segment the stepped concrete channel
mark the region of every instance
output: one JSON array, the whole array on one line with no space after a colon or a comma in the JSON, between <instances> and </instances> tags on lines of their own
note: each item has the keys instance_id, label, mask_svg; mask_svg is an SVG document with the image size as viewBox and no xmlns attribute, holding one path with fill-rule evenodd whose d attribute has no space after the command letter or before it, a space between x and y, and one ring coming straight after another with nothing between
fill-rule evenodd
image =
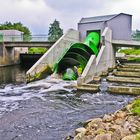
<instances>
[{"instance_id":1,"label":"stepped concrete channel","mask_svg":"<svg viewBox=\"0 0 140 140\"><path fill-rule=\"evenodd\" d=\"M110 93L123 94L127 94L140 95L140 71L139 73L140 69L140 64L132 64L126 63L128 64L124 64L118 67L113 71L116 71L112 73L112 75L107 77L107 79L110 83L109 87L108 85L108 90Z\"/></svg>"}]
</instances>

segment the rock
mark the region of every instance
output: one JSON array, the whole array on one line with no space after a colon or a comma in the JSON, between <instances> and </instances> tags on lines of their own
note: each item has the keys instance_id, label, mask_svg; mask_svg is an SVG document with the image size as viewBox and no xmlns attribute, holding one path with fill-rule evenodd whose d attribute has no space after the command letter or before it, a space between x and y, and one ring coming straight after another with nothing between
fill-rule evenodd
<instances>
[{"instance_id":1,"label":"rock","mask_svg":"<svg viewBox=\"0 0 140 140\"><path fill-rule=\"evenodd\" d=\"M128 129L128 131L131 127L130 123L127 121L126 121L123 126L125 128L123 129Z\"/></svg>"},{"instance_id":2,"label":"rock","mask_svg":"<svg viewBox=\"0 0 140 140\"><path fill-rule=\"evenodd\" d=\"M119 125L113 124L115 125L113 125L109 128L110 129L108 130L113 132L118 129L122 127Z\"/></svg>"},{"instance_id":3,"label":"rock","mask_svg":"<svg viewBox=\"0 0 140 140\"><path fill-rule=\"evenodd\" d=\"M121 129L116 129L112 135L112 140L121 140L122 136L121 135Z\"/></svg>"},{"instance_id":4,"label":"rock","mask_svg":"<svg viewBox=\"0 0 140 140\"><path fill-rule=\"evenodd\" d=\"M136 135L128 135L130 136L126 136L121 140L136 140Z\"/></svg>"},{"instance_id":5,"label":"rock","mask_svg":"<svg viewBox=\"0 0 140 140\"><path fill-rule=\"evenodd\" d=\"M137 128L135 127L131 127L130 130L132 133L136 133L137 132Z\"/></svg>"},{"instance_id":6,"label":"rock","mask_svg":"<svg viewBox=\"0 0 140 140\"><path fill-rule=\"evenodd\" d=\"M102 122L102 119L100 118L95 118L97 119L93 119L90 123L88 123L87 127L92 128L97 128L99 124L103 123Z\"/></svg>"},{"instance_id":7,"label":"rock","mask_svg":"<svg viewBox=\"0 0 140 140\"><path fill-rule=\"evenodd\" d=\"M108 134L101 134L96 136L95 139L96 140L111 140L111 134L107 133Z\"/></svg>"},{"instance_id":8,"label":"rock","mask_svg":"<svg viewBox=\"0 0 140 140\"><path fill-rule=\"evenodd\" d=\"M75 135L79 134L77 133L81 133L85 134L86 133L86 129L83 127L79 128L78 127L75 131Z\"/></svg>"},{"instance_id":9,"label":"rock","mask_svg":"<svg viewBox=\"0 0 140 140\"><path fill-rule=\"evenodd\" d=\"M87 124L88 126L88 122L89 123L94 119L88 119L87 121L83 122L83 126L86 127Z\"/></svg>"},{"instance_id":10,"label":"rock","mask_svg":"<svg viewBox=\"0 0 140 140\"><path fill-rule=\"evenodd\" d=\"M113 119L114 118L110 115L106 115L106 113L103 118L103 122L111 122Z\"/></svg>"},{"instance_id":11,"label":"rock","mask_svg":"<svg viewBox=\"0 0 140 140\"><path fill-rule=\"evenodd\" d=\"M120 125L124 123L124 119L122 118L118 118L115 120L115 124Z\"/></svg>"},{"instance_id":12,"label":"rock","mask_svg":"<svg viewBox=\"0 0 140 140\"><path fill-rule=\"evenodd\" d=\"M127 115L127 113L122 111L120 111L116 113L116 116L119 118L125 118Z\"/></svg>"},{"instance_id":13,"label":"rock","mask_svg":"<svg viewBox=\"0 0 140 140\"><path fill-rule=\"evenodd\" d=\"M83 140L84 134L82 133L78 133L74 138L74 140Z\"/></svg>"},{"instance_id":14,"label":"rock","mask_svg":"<svg viewBox=\"0 0 140 140\"><path fill-rule=\"evenodd\" d=\"M98 128L94 133L97 135L101 134L105 134L106 132L104 129L100 128Z\"/></svg>"},{"instance_id":15,"label":"rock","mask_svg":"<svg viewBox=\"0 0 140 140\"><path fill-rule=\"evenodd\" d=\"M109 130L112 125L111 123L106 123L105 128L106 131L110 131Z\"/></svg>"}]
</instances>

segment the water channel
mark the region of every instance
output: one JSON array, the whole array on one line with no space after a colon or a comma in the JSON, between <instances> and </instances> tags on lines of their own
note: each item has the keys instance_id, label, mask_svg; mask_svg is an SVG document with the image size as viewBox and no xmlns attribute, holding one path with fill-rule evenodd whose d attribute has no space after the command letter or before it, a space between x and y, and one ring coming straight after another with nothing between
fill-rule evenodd
<instances>
[{"instance_id":1,"label":"water channel","mask_svg":"<svg viewBox=\"0 0 140 140\"><path fill-rule=\"evenodd\" d=\"M113 112L122 107L135 97L127 95L113 95L106 92L108 83L105 78L102 79L101 86L101 91L97 93L85 92L79 92L73 89L65 87L69 85L73 82L67 82L49 77L45 79L27 84L25 82L25 74L26 70L23 69L19 66L8 67L0 68L0 140L62 140L68 135L72 135L74 129L80 127L84 121L91 118L103 116L105 113L109 113Z\"/></svg>"}]
</instances>

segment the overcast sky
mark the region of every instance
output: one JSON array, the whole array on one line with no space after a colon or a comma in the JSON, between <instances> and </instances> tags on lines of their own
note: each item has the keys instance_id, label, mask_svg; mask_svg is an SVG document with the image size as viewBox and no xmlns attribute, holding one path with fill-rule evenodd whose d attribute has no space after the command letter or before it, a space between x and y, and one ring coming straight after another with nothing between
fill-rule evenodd
<instances>
[{"instance_id":1,"label":"overcast sky","mask_svg":"<svg viewBox=\"0 0 140 140\"><path fill-rule=\"evenodd\" d=\"M59 21L61 26L64 30L65 31L69 28L73 28L77 29L77 24L82 17L89 17L101 15L113 14L122 13L120 12L127 13L133 15L133 29L140 29L140 1L138 0L0 0L0 23L4 23L6 21L16 22L20 22L27 26L31 30L32 34L47 34L49 26L49 24L53 22L55 18Z\"/></svg>"}]
</instances>

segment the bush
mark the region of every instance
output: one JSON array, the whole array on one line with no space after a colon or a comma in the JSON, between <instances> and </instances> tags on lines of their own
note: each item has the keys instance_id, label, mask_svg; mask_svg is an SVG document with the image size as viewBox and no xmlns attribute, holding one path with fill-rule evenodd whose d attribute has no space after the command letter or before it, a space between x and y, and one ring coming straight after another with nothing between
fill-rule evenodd
<instances>
[{"instance_id":1,"label":"bush","mask_svg":"<svg viewBox=\"0 0 140 140\"><path fill-rule=\"evenodd\" d=\"M44 54L47 50L47 48L41 48L31 47L33 48L29 48L28 53L31 54Z\"/></svg>"},{"instance_id":2,"label":"bush","mask_svg":"<svg viewBox=\"0 0 140 140\"><path fill-rule=\"evenodd\" d=\"M125 53L127 55L140 55L140 49L122 49L124 50L120 50L120 53Z\"/></svg>"},{"instance_id":3,"label":"bush","mask_svg":"<svg viewBox=\"0 0 140 140\"><path fill-rule=\"evenodd\" d=\"M132 104L132 110L131 108L132 113L136 114L136 115L140 116L140 98L139 98L135 100L134 100Z\"/></svg>"}]
</instances>

